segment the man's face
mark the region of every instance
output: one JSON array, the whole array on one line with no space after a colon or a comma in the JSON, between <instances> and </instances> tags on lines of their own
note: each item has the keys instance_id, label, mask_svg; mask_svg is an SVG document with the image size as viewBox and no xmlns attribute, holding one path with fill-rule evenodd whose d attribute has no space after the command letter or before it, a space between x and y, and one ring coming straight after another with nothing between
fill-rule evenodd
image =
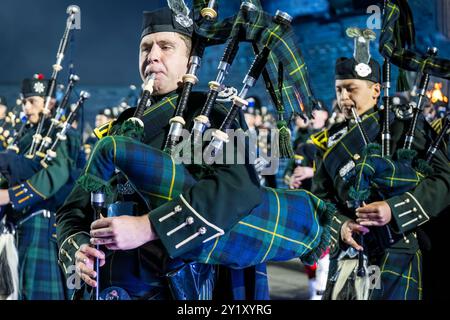
<instances>
[{"instance_id":1,"label":"man's face","mask_svg":"<svg viewBox=\"0 0 450 320\"><path fill-rule=\"evenodd\" d=\"M139 61L140 67L140 75L143 80L151 73L155 73L156 77L154 85L154 94L159 95L168 93L178 88L179 84L182 80L182 76L187 73L188 60L189 53L186 44L179 34L172 32L159 32L147 35L141 40L140 47L140 57Z\"/></svg>"},{"instance_id":2,"label":"man's face","mask_svg":"<svg viewBox=\"0 0 450 320\"><path fill-rule=\"evenodd\" d=\"M45 104L45 100L43 97L37 96L30 96L32 97L25 98L24 109L24 111L30 123L35 124L39 123L40 115L43 112Z\"/></svg>"},{"instance_id":3,"label":"man's face","mask_svg":"<svg viewBox=\"0 0 450 320\"><path fill-rule=\"evenodd\" d=\"M111 119L107 117L108 116L102 114L98 114L97 116L96 114L95 122L95 126L98 127L99 127L104 124L111 120Z\"/></svg>"},{"instance_id":4,"label":"man's face","mask_svg":"<svg viewBox=\"0 0 450 320\"><path fill-rule=\"evenodd\" d=\"M300 129L303 129L308 127L309 121L308 119L305 119L300 116L296 116L295 121L296 127Z\"/></svg>"},{"instance_id":5,"label":"man's face","mask_svg":"<svg viewBox=\"0 0 450 320\"><path fill-rule=\"evenodd\" d=\"M311 119L310 123L313 129L320 129L324 128L328 119L328 112L323 110L314 110L313 113L314 118Z\"/></svg>"},{"instance_id":6,"label":"man's face","mask_svg":"<svg viewBox=\"0 0 450 320\"><path fill-rule=\"evenodd\" d=\"M380 83L371 83L367 81L356 79L345 79L343 80L336 80L336 91L337 103L341 111L347 119L353 118L351 107L355 107L358 115L361 115L376 105L380 92Z\"/></svg>"}]
</instances>

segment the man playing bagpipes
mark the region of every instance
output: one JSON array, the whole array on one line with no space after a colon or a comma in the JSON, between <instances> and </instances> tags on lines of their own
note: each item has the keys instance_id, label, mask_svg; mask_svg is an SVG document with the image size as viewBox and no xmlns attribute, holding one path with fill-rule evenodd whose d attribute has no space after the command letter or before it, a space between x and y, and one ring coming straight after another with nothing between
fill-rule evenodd
<instances>
[{"instance_id":1,"label":"man playing bagpipes","mask_svg":"<svg viewBox=\"0 0 450 320\"><path fill-rule=\"evenodd\" d=\"M446 156L438 149L429 164L432 168L426 175L416 168L415 162L406 160L412 151L402 148L409 128L410 119L398 112L389 116L391 156L382 156L376 143L380 142L383 114L377 107L381 89L380 65L368 55L369 60L362 61L357 52L353 58L339 58L336 62L335 77L337 101L347 120L317 135L315 139L322 151L312 189L319 197L333 201L339 210L332 219L331 238L331 263L325 299L422 299L422 261L418 233L421 225L437 214L449 204L450 170ZM424 158L431 141L431 127L424 121L423 117L419 117L412 144L418 158Z\"/></svg>"},{"instance_id":2,"label":"man playing bagpipes","mask_svg":"<svg viewBox=\"0 0 450 320\"><path fill-rule=\"evenodd\" d=\"M17 237L19 260L19 298L26 300L59 300L67 298L66 288L63 275L58 265L57 254L55 214L57 208L61 205L71 188L67 190L67 186L73 184L75 177L71 177L80 145L80 136L74 131L70 130L66 135L66 139L60 143L56 149L55 157L43 167L41 158L36 155L34 160L27 156L38 123L41 119L49 85L49 80L37 79L25 79L22 84L23 106L28 122L22 136L14 142L15 150L7 150L0 153L0 160L2 164L2 173L9 185L7 189L0 190L0 203L4 216L5 226L12 226L11 232L16 232ZM43 127L44 132L50 126L51 118L46 118ZM50 110L53 108L51 103Z\"/></svg>"},{"instance_id":3,"label":"man playing bagpipes","mask_svg":"<svg viewBox=\"0 0 450 320\"><path fill-rule=\"evenodd\" d=\"M146 79L140 105L121 115L115 124L96 130L107 134L96 145L82 176L64 205L57 214L61 264L70 277L75 272L83 281L83 288L77 293L85 298L108 299L192 299L230 298L239 299L268 299L267 276L264 263L269 260L282 260L297 257L316 259L328 241L325 225L331 208L324 202L305 191L283 191L260 188L253 164L246 162L242 164L178 164L170 154L162 152L171 126L175 121L181 122L180 117L174 118L174 108L182 101L186 101L183 122L187 128L191 127L205 103L205 94L195 93L180 99L179 79L192 79L192 70L186 74L191 47L192 23L187 12L162 9L145 13L140 46L140 71L142 79ZM217 101L210 107L209 120L211 127L218 129L229 114L225 106ZM242 114L231 120L229 129L246 128ZM141 104L152 90L151 105L139 118ZM129 137L130 129L141 121L144 131L134 130ZM91 206L104 217L94 217ZM289 219L288 212L293 213L294 218ZM236 148L232 155L239 155ZM152 88L147 85L153 82Z\"/></svg>"}]
</instances>

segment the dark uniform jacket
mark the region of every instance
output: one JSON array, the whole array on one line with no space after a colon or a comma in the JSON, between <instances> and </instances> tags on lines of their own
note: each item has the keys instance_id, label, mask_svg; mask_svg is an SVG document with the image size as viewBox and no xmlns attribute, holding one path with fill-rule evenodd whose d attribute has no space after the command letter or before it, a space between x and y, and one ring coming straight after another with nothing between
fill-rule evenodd
<instances>
[{"instance_id":1,"label":"dark uniform jacket","mask_svg":"<svg viewBox=\"0 0 450 320\"><path fill-rule=\"evenodd\" d=\"M43 168L39 162L41 158L36 156L35 160L30 160L23 157L26 153L31 145L33 135L35 131L30 128L19 142L20 153L15 162L10 164L11 173L11 182L13 182L8 190L13 208L17 211L21 211L27 208L37 207L55 211L61 205L68 193L67 190L63 196L62 188L69 183L73 183L76 177L73 174L80 144L80 138L78 133L71 129L66 132L67 139L60 142L56 150L58 156L50 162L47 168ZM45 200L45 206L41 203ZM46 125L43 132L46 132ZM53 200L60 199L57 201Z\"/></svg>"},{"instance_id":2,"label":"dark uniform jacket","mask_svg":"<svg viewBox=\"0 0 450 320\"><path fill-rule=\"evenodd\" d=\"M168 271L171 261L189 251L199 247L205 239L218 237L227 231L261 201L259 185L253 166L242 164L238 165L216 164L210 165L187 165L187 169L198 181L195 185L177 197L156 208L146 205L142 199L146 197L135 190L133 201L138 201L139 214L148 214L151 222L160 239L146 244L129 252L135 262L131 271L138 279L148 273L163 275ZM90 194L76 186L64 205L57 213L58 231L58 240L60 248L60 261L65 269L74 264L74 255L81 244L89 243L89 232L93 217L90 201ZM179 94L173 93L157 99L162 103L156 107L150 107L144 114L145 134L144 143L161 150L164 146L170 126L169 121L173 116ZM194 119L199 113L205 101L205 95L198 93L192 93L189 99L188 108L185 113L186 128L190 130ZM213 128L218 128L226 115L227 111L223 105L217 103L209 117ZM194 217L194 223L180 229L169 237L166 233L178 226L189 217ZM206 233L200 237L188 239L202 227L206 229ZM129 109L117 121L119 122L133 114L134 109ZM108 132L112 127L107 125L96 132ZM234 121L233 128L240 128L240 122ZM118 199L125 198L119 188ZM114 256L121 254L115 250ZM180 242L185 244L176 247ZM126 270L118 270L115 272L123 272Z\"/></svg>"}]
</instances>

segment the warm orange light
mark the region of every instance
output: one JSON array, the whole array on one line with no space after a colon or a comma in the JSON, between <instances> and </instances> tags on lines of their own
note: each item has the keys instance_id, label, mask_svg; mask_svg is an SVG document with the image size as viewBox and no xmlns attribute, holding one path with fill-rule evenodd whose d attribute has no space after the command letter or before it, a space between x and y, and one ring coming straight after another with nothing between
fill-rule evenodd
<instances>
[{"instance_id":1,"label":"warm orange light","mask_svg":"<svg viewBox=\"0 0 450 320\"><path fill-rule=\"evenodd\" d=\"M429 91L427 91L427 97L432 101L430 102L435 103L439 101L446 103L448 102L448 97L444 96L441 90L443 85L441 84L443 83L435 83L434 85L434 89Z\"/></svg>"}]
</instances>

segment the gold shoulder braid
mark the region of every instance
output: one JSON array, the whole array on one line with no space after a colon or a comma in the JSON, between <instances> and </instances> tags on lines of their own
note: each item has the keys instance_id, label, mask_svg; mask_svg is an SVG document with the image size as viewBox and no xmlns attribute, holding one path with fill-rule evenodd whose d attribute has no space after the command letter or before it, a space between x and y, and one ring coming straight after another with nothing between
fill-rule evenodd
<instances>
[{"instance_id":1,"label":"gold shoulder braid","mask_svg":"<svg viewBox=\"0 0 450 320\"><path fill-rule=\"evenodd\" d=\"M114 120L112 120L104 124L97 128L95 128L93 132L95 136L99 139L101 139L104 137L109 135L111 129L114 122Z\"/></svg>"},{"instance_id":2,"label":"gold shoulder braid","mask_svg":"<svg viewBox=\"0 0 450 320\"><path fill-rule=\"evenodd\" d=\"M310 139L312 143L321 149L325 151L327 150L328 138L328 130L326 129L322 131L321 131L310 136Z\"/></svg>"},{"instance_id":3,"label":"gold shoulder braid","mask_svg":"<svg viewBox=\"0 0 450 320\"><path fill-rule=\"evenodd\" d=\"M434 120L431 124L431 126L436 133L439 134L441 132L443 123L443 118L441 118Z\"/></svg>"}]
</instances>

